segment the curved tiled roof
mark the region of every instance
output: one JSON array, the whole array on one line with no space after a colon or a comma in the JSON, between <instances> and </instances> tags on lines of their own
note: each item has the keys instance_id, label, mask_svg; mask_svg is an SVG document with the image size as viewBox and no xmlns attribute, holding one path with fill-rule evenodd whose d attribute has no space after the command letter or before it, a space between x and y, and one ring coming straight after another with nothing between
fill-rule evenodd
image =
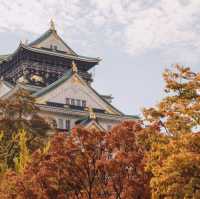
<instances>
[{"instance_id":1,"label":"curved tiled roof","mask_svg":"<svg viewBox=\"0 0 200 199\"><path fill-rule=\"evenodd\" d=\"M25 44L20 43L20 44L16 50L15 49L14 53L5 55L0 55L0 65L3 61L7 61L11 59L12 59L13 56L18 53L18 51L22 48L26 50L42 54L51 55L56 57L60 57L64 58L69 59L72 61L74 60L79 61L90 63L91 63L93 67L95 65L97 64L102 60L98 58L93 58L77 55L73 55L65 53L61 53L54 51L47 50L38 48L36 48L24 45Z\"/></svg>"},{"instance_id":2,"label":"curved tiled roof","mask_svg":"<svg viewBox=\"0 0 200 199\"><path fill-rule=\"evenodd\" d=\"M39 44L43 41L49 37L53 34L56 34L56 36L65 46L69 51L71 53L67 53L73 55L77 55L64 41L59 35L58 35L56 30L48 29L50 30L48 30L38 38L29 44L28 45L28 46L33 47L38 44Z\"/></svg>"},{"instance_id":3,"label":"curved tiled roof","mask_svg":"<svg viewBox=\"0 0 200 199\"><path fill-rule=\"evenodd\" d=\"M2 63L2 62L7 60L7 59L10 55L11 54L7 54L5 55L0 55L0 63Z\"/></svg>"},{"instance_id":4,"label":"curved tiled roof","mask_svg":"<svg viewBox=\"0 0 200 199\"><path fill-rule=\"evenodd\" d=\"M52 55L65 58L68 58L72 60L77 60L89 62L93 62L97 63L101 60L98 58L92 58L84 56L77 55L73 55L64 53L60 53L55 51L46 50L41 48L41 49L28 46L22 45L22 47L26 49L34 52L38 52L39 53Z\"/></svg>"},{"instance_id":5,"label":"curved tiled roof","mask_svg":"<svg viewBox=\"0 0 200 199\"><path fill-rule=\"evenodd\" d=\"M91 69L94 66L98 64L101 60L100 58L95 58L83 56L79 55L70 48L57 33L56 29L51 27L47 31L38 38L32 42L28 44L23 44L21 41L18 47L12 54L4 55L0 55L0 64L6 61L12 60L12 59L22 48L28 51L30 51L34 53L37 53L51 56L55 56L55 57L68 59L70 61L75 61L80 62L80 65L84 65L84 69L87 70ZM52 49L42 45L42 42L46 42L44 41L46 40L51 37L51 36L57 40L57 41L61 42L64 47L63 49Z\"/></svg>"}]
</instances>

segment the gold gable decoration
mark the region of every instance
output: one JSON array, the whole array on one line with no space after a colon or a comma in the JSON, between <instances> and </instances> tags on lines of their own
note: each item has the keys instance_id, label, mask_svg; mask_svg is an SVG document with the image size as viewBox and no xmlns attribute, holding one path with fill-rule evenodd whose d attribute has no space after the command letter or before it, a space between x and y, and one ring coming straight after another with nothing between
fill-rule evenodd
<instances>
[{"instance_id":1,"label":"gold gable decoration","mask_svg":"<svg viewBox=\"0 0 200 199\"><path fill-rule=\"evenodd\" d=\"M71 67L72 69L73 74L74 72L73 78L73 82L76 83L80 83L80 81L76 75L78 71L77 65L76 65L75 61L72 61Z\"/></svg>"},{"instance_id":2,"label":"gold gable decoration","mask_svg":"<svg viewBox=\"0 0 200 199\"><path fill-rule=\"evenodd\" d=\"M89 109L89 118L92 119L96 119L96 115L92 108L90 106Z\"/></svg>"},{"instance_id":3,"label":"gold gable decoration","mask_svg":"<svg viewBox=\"0 0 200 199\"><path fill-rule=\"evenodd\" d=\"M80 84L81 83L77 76L75 75L74 74L72 78L74 79L72 79L75 84Z\"/></svg>"},{"instance_id":4,"label":"gold gable decoration","mask_svg":"<svg viewBox=\"0 0 200 199\"><path fill-rule=\"evenodd\" d=\"M31 75L31 80L33 81L40 82L44 83L44 80L42 76L37 75L33 75L32 77Z\"/></svg>"},{"instance_id":5,"label":"gold gable decoration","mask_svg":"<svg viewBox=\"0 0 200 199\"><path fill-rule=\"evenodd\" d=\"M36 101L36 103L41 104L46 104L46 100L45 100L42 98L37 98Z\"/></svg>"},{"instance_id":6,"label":"gold gable decoration","mask_svg":"<svg viewBox=\"0 0 200 199\"><path fill-rule=\"evenodd\" d=\"M55 24L53 20L54 19L51 19L50 24L50 30L55 30Z\"/></svg>"},{"instance_id":7,"label":"gold gable decoration","mask_svg":"<svg viewBox=\"0 0 200 199\"><path fill-rule=\"evenodd\" d=\"M73 73L77 73L78 71L77 65L74 60L73 62L72 60L72 66L71 64L72 70Z\"/></svg>"},{"instance_id":8,"label":"gold gable decoration","mask_svg":"<svg viewBox=\"0 0 200 199\"><path fill-rule=\"evenodd\" d=\"M90 130L101 131L101 130L97 125L93 124L91 125L86 129Z\"/></svg>"}]
</instances>

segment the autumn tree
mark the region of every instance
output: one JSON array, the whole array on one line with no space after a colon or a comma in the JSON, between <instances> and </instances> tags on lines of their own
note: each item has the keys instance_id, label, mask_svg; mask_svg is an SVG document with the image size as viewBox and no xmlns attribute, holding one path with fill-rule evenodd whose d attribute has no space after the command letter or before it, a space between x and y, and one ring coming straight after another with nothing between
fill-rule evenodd
<instances>
[{"instance_id":1,"label":"autumn tree","mask_svg":"<svg viewBox=\"0 0 200 199\"><path fill-rule=\"evenodd\" d=\"M143 128L141 123L138 121L128 121L114 127L110 132L106 132L105 143L105 152L103 156L102 155L102 160L99 164L100 170L101 184L101 189L105 196L111 196L107 198L124 199L148 199L150 195L149 190L149 182L150 178L149 174L144 171L145 167L145 155L146 149L143 143L145 139L146 134Z\"/></svg>"},{"instance_id":2,"label":"autumn tree","mask_svg":"<svg viewBox=\"0 0 200 199\"><path fill-rule=\"evenodd\" d=\"M89 199L96 198L98 183L97 179L98 174L97 167L97 160L100 159L103 148L102 143L104 134L102 132L90 131L83 129L75 129L70 136L66 136L66 134L58 134L54 136L48 149L43 152L39 151L34 153L32 161L24 171L23 173L18 175L12 172L8 172L5 176L1 188L0 193L8 198L16 197L37 199L40 198L46 198L51 199L60 198L67 199L69 198L74 199L85 198Z\"/></svg>"},{"instance_id":3,"label":"autumn tree","mask_svg":"<svg viewBox=\"0 0 200 199\"><path fill-rule=\"evenodd\" d=\"M0 163L1 167L7 166L14 168L14 160L18 155L19 151L19 147L18 143L19 139L19 133L23 128L27 133L27 142L28 148L32 151L39 147L43 143L44 139L43 139L46 135L47 130L49 130L49 126L42 117L39 116L38 113L39 110L35 102L35 100L27 91L22 89L18 91L9 98L3 99L0 100L0 130L1 134L0 149Z\"/></svg>"},{"instance_id":4,"label":"autumn tree","mask_svg":"<svg viewBox=\"0 0 200 199\"><path fill-rule=\"evenodd\" d=\"M42 151L38 151L33 154L32 161L27 166L22 173L18 174L9 171L5 176L0 191L0 197L12 198L29 198L33 199L44 198L52 199L56 198L69 199L123 199L127 198L136 199L145 199L149 198L149 175L143 171L145 162L144 155L145 148L142 146L144 135L145 135L140 124L136 122L126 122L110 131L112 132L100 132L93 130L87 130L83 128L73 129L70 135L60 133L55 135L46 149Z\"/></svg>"},{"instance_id":5,"label":"autumn tree","mask_svg":"<svg viewBox=\"0 0 200 199\"><path fill-rule=\"evenodd\" d=\"M100 198L99 191L99 186L100 182L99 180L98 163L101 159L102 155L104 152L104 139L105 133L100 131L92 130L87 130L83 128L78 128L73 130L71 136L69 137L67 142L68 158L70 161L67 166L67 169L70 174L72 174L70 177L70 182L69 186L72 191L71 198L85 198L89 199Z\"/></svg>"},{"instance_id":6,"label":"autumn tree","mask_svg":"<svg viewBox=\"0 0 200 199\"><path fill-rule=\"evenodd\" d=\"M199 127L200 121L200 97L199 93L200 85L200 73L195 73L190 70L190 68L186 68L179 65L175 65L175 70L166 70L163 75L166 84L165 91L169 95L163 99L156 107L147 109L144 110L144 115L149 122L154 123L156 122L160 124L162 132L169 135L175 135L185 133L192 132Z\"/></svg>"},{"instance_id":7,"label":"autumn tree","mask_svg":"<svg viewBox=\"0 0 200 199\"><path fill-rule=\"evenodd\" d=\"M165 91L169 95L163 99L156 107L144 110L144 115L149 125L156 125L160 130L160 134L155 135L155 134L151 132L151 149L148 153L148 163L146 167L148 171L152 172L153 176L151 180L152 198L172 198L176 199L189 198L200 198L200 183L199 179L200 175L200 137L198 131L199 131L200 117L200 97L199 93L200 89L200 74L192 72L189 68L181 67L183 66L176 65L174 70L166 70L164 73L164 78L166 85Z\"/></svg>"}]
</instances>

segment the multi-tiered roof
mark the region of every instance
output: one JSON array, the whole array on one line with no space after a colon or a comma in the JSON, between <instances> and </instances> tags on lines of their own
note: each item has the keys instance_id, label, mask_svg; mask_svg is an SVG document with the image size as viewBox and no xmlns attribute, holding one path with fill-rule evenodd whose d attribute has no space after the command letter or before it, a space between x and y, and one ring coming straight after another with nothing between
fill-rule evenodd
<instances>
[{"instance_id":1,"label":"multi-tiered roof","mask_svg":"<svg viewBox=\"0 0 200 199\"><path fill-rule=\"evenodd\" d=\"M98 94L90 85L92 78L89 72L90 69L99 63L100 59L98 58L92 58L79 55L67 45L57 33L53 22L51 20L51 26L44 34L34 41L30 43L20 43L16 51L9 55L0 56L0 74L1 78L0 83L0 98L4 99L14 96L12 95L20 89L24 89L30 92L34 96L42 114L46 117L56 120L57 126L60 129L69 130L69 126L73 127L75 125L79 124L88 127L93 127L102 130L109 129L108 126L112 126L117 123L124 120L137 119L137 116L129 116L125 115L111 104L112 97Z\"/></svg>"},{"instance_id":2,"label":"multi-tiered roof","mask_svg":"<svg viewBox=\"0 0 200 199\"><path fill-rule=\"evenodd\" d=\"M72 62L76 63L78 69L78 73L88 82L92 81L91 75L88 71L93 67L99 63L100 59L96 58L87 57L79 55L66 44L63 40L58 34L55 28L53 21L51 21L51 25L49 29L42 35L34 41L30 43L25 42L25 43L20 42L19 46L14 53L7 55L0 55L0 76L4 77L7 80L12 83L16 83L17 80L23 81L27 81L27 83L41 86L45 86L53 82L62 76L67 70L71 68Z\"/></svg>"}]
</instances>

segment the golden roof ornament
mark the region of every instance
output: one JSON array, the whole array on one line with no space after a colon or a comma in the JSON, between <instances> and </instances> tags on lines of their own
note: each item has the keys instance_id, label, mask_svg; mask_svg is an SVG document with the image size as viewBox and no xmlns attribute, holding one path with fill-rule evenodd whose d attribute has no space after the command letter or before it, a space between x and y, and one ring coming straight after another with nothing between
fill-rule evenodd
<instances>
[{"instance_id":1,"label":"golden roof ornament","mask_svg":"<svg viewBox=\"0 0 200 199\"><path fill-rule=\"evenodd\" d=\"M94 111L93 112L93 108L89 107L89 118L92 119L96 119L96 115Z\"/></svg>"},{"instance_id":2,"label":"golden roof ornament","mask_svg":"<svg viewBox=\"0 0 200 199\"><path fill-rule=\"evenodd\" d=\"M54 30L55 32L55 24L53 20L54 19L51 19L50 24L50 30Z\"/></svg>"},{"instance_id":3,"label":"golden roof ornament","mask_svg":"<svg viewBox=\"0 0 200 199\"><path fill-rule=\"evenodd\" d=\"M77 73L78 71L78 69L76 64L73 60L72 62L72 66L71 64L72 70L73 73Z\"/></svg>"}]
</instances>

